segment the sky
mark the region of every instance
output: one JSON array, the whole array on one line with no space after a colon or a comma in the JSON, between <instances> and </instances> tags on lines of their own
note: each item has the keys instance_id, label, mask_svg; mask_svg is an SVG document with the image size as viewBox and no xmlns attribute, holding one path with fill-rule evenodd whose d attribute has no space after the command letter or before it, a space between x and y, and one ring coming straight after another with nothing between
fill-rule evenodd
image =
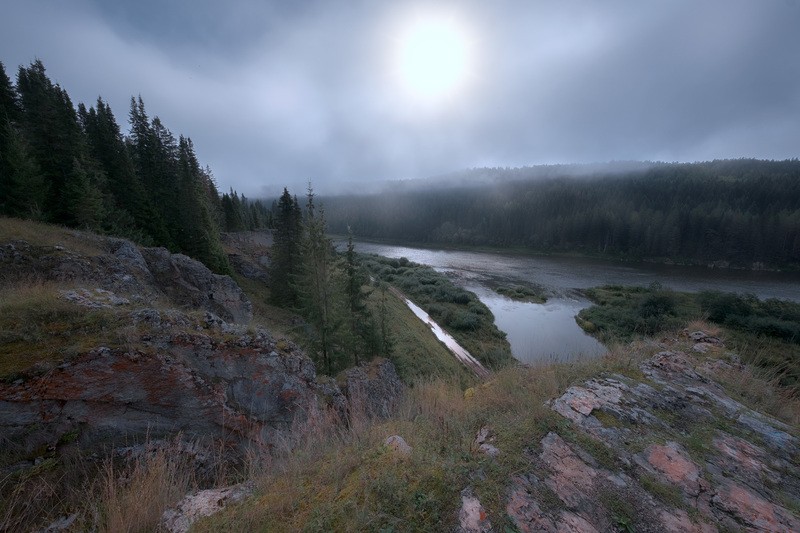
<instances>
[{"instance_id":1,"label":"sky","mask_svg":"<svg viewBox=\"0 0 800 533\"><path fill-rule=\"evenodd\" d=\"M158 116L173 133L191 137L201 163L210 166L221 191L232 187L250 197L274 195L286 185L301 194L309 180L318 192L358 191L360 185L388 180L421 178L474 167L641 160L656 161L692 161L744 157L782 159L800 157L800 0L519 0L414 2L370 0L331 1L231 0L224 2L193 0L26 0L4 4L0 21L0 58L13 80L19 66L41 58L51 79L66 89L75 103L93 104L99 95L109 103L125 132L131 95L142 95L149 115Z\"/></svg>"}]
</instances>

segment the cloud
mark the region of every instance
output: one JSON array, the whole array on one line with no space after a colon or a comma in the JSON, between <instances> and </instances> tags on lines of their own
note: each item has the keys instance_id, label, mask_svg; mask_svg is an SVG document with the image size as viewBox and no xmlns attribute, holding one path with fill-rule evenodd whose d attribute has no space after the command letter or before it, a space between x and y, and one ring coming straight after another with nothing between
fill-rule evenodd
<instances>
[{"instance_id":1,"label":"cloud","mask_svg":"<svg viewBox=\"0 0 800 533\"><path fill-rule=\"evenodd\" d=\"M798 27L800 6L792 1L717 0L699 3L685 0L664 3L571 1L555 3L516 0L437 2L437 10L449 10L468 27L477 51L470 81L454 99L432 109L404 96L391 63L391 52L406 17L422 16L431 3L361 1L351 3L238 0L234 2L51 2L32 0L10 6L0 24L0 57L13 77L15 67L38 57L75 100L91 104L99 94L108 100L124 128L130 95L142 94L150 115L159 115L171 130L193 137L201 161L210 165L222 189L233 187L251 196L278 190L287 183L298 191L309 178L320 190L333 189L336 183L423 176L474 166L643 159L692 160L749 156L769 158L797 157L800 122L800 76Z\"/></svg>"}]
</instances>

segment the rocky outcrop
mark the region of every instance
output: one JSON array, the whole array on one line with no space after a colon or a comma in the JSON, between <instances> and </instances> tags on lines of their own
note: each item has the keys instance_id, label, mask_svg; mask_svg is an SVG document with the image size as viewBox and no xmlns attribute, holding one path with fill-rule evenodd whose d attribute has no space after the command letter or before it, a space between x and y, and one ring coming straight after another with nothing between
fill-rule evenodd
<instances>
[{"instance_id":1,"label":"rocky outcrop","mask_svg":"<svg viewBox=\"0 0 800 533\"><path fill-rule=\"evenodd\" d=\"M34 279L74 284L77 291L98 289L112 292L135 303L150 302L160 299L180 307L205 309L230 322L245 324L252 320L252 305L246 296L230 277L214 274L200 262L180 254L172 254L163 248L140 248L126 240L74 232L87 242L87 250L68 249L62 246L34 245L20 239L0 244L0 279L9 284Z\"/></svg>"},{"instance_id":2,"label":"rocky outcrop","mask_svg":"<svg viewBox=\"0 0 800 533\"><path fill-rule=\"evenodd\" d=\"M160 290L167 294L172 300L182 306L207 309L227 321L238 323L248 323L252 318L252 305L239 287L230 277L214 274L201 263L182 254L172 254L163 248L144 248L141 253L152 276Z\"/></svg>"},{"instance_id":3,"label":"rocky outcrop","mask_svg":"<svg viewBox=\"0 0 800 533\"><path fill-rule=\"evenodd\" d=\"M171 533L185 533L189 531L192 524L201 518L213 515L223 510L226 506L242 501L253 493L254 487L252 483L244 483L236 485L214 489L202 490L188 495L173 507L164 512L160 522L159 530Z\"/></svg>"},{"instance_id":4,"label":"rocky outcrop","mask_svg":"<svg viewBox=\"0 0 800 533\"><path fill-rule=\"evenodd\" d=\"M680 350L662 351L640 365L644 380L618 375L594 378L572 387L551 403L552 409L573 423L569 432L550 432L531 453L532 469L512 479L505 511L520 531L721 531L800 531L800 518L783 502L796 502L800 489L800 442L782 422L750 409L729 396L714 380L713 369L728 365L721 360L700 362ZM691 334L689 346L701 342L710 347L721 347L721 340L698 332Z\"/></svg>"},{"instance_id":5,"label":"rocky outcrop","mask_svg":"<svg viewBox=\"0 0 800 533\"><path fill-rule=\"evenodd\" d=\"M388 418L404 393L405 387L400 381L393 364L388 360L380 358L371 362L346 370L340 378L340 387L347 400L347 407L351 415L365 415L369 417Z\"/></svg>"},{"instance_id":6,"label":"rocky outcrop","mask_svg":"<svg viewBox=\"0 0 800 533\"><path fill-rule=\"evenodd\" d=\"M147 437L151 439L181 433L188 439L216 438L232 442L271 446L280 432L289 431L293 423L318 407L316 375L313 363L294 346L284 341L278 342L264 330L246 334L217 321L209 325L179 314L142 309L130 313L130 321L145 326L142 336L131 350L99 348L80 355L42 375L0 384L0 438L28 452L58 445L65 435L71 435L83 446Z\"/></svg>"}]
</instances>

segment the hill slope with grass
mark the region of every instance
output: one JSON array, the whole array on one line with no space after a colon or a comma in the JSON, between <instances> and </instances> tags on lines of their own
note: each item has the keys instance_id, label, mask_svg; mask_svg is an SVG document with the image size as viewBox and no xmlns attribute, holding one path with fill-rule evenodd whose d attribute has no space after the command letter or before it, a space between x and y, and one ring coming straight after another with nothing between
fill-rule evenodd
<instances>
[{"instance_id":1,"label":"hill slope with grass","mask_svg":"<svg viewBox=\"0 0 800 533\"><path fill-rule=\"evenodd\" d=\"M84 507L83 492L96 493L98 464L103 458L142 453L142 445L157 449L165 447L189 465L195 486L214 485L219 468L237 467L252 450L269 450L301 433L297 428L322 411L343 418L350 409L372 412L388 409L403 390L392 365L379 361L367 368L344 372L338 381L317 378L314 364L295 343L253 323L253 303L229 276L215 274L196 260L158 248L138 247L129 241L27 221L0 218L0 497L0 530L29 530L62 508L75 508L87 516L101 510ZM171 501L156 502L163 508Z\"/></svg>"},{"instance_id":2,"label":"hill slope with grass","mask_svg":"<svg viewBox=\"0 0 800 533\"><path fill-rule=\"evenodd\" d=\"M724 335L707 324L692 324L695 329L615 347L606 357L572 363L503 369L489 382L466 391L443 381L424 382L411 389L391 419L364 421L346 428L319 423L313 435L254 478L253 496L195 524L193 531L560 531L796 531L800 525L800 402L790 390L765 379L726 347ZM391 435L402 436L411 449L398 449L385 444ZM699 342L709 346L704 354L693 349Z\"/></svg>"},{"instance_id":3,"label":"hill slope with grass","mask_svg":"<svg viewBox=\"0 0 800 533\"><path fill-rule=\"evenodd\" d=\"M759 345L765 331L791 333L790 308L711 294L701 301L659 289L600 288L591 294L597 305L580 316L583 325L613 345L607 357L533 366L499 365L490 380L479 382L462 368L401 301L373 289L368 305L387 308L398 370L384 359L329 377L317 377L313 363L295 343L302 328L293 312L270 307L265 266L270 245L223 241L236 272L233 277L218 276L189 258L107 237L11 219L0 221L0 530L36 530L50 526L63 530L272 531L791 531L800 529L800 408L796 384L787 378L793 338L773 337ZM421 294L442 289L427 270L385 270ZM479 310L465 299L465 310L444 306L439 313L459 325ZM705 309L714 323L689 321ZM487 334L475 342L503 340Z\"/></svg>"}]
</instances>

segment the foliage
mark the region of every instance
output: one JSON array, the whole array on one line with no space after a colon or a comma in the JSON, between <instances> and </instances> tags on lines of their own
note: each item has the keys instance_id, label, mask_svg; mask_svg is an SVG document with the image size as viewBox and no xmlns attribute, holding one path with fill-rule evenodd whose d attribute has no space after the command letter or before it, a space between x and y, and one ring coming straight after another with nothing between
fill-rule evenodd
<instances>
[{"instance_id":1,"label":"foliage","mask_svg":"<svg viewBox=\"0 0 800 533\"><path fill-rule=\"evenodd\" d=\"M586 293L595 305L580 312L576 320L583 329L608 343L614 340L627 341L635 337L652 335L664 331L672 331L682 328L682 324L701 316L714 323L729 329L733 341L740 346L739 351L751 364L777 372L779 381L785 386L800 387L800 304L784 300L774 299L759 300L756 296L708 291L690 294L665 290L658 286L647 288L635 287L605 286L586 290Z\"/></svg>"},{"instance_id":2,"label":"foliage","mask_svg":"<svg viewBox=\"0 0 800 533\"><path fill-rule=\"evenodd\" d=\"M513 361L505 334L497 329L491 311L472 293L455 285L444 275L427 266L414 263L405 258L394 259L372 255L362 255L362 263L372 276L381 281L396 287L422 308L474 356L484 364L494 368L499 368Z\"/></svg>"},{"instance_id":3,"label":"foliage","mask_svg":"<svg viewBox=\"0 0 800 533\"><path fill-rule=\"evenodd\" d=\"M196 258L218 273L231 273L227 258L222 250L219 234L224 219L223 206L210 171L199 164L191 140L182 136L177 140L156 116L150 121L141 98L131 99L130 136L124 137L108 104L99 97L94 107L88 109L82 104L75 108L65 90L50 80L40 60L18 70L16 87L12 84L0 63L0 215L36 219L129 238L146 245L160 245ZM239 208L247 214L246 228L262 227L267 224L266 208L258 202L251 203L232 192L236 196Z\"/></svg>"}]
</instances>

